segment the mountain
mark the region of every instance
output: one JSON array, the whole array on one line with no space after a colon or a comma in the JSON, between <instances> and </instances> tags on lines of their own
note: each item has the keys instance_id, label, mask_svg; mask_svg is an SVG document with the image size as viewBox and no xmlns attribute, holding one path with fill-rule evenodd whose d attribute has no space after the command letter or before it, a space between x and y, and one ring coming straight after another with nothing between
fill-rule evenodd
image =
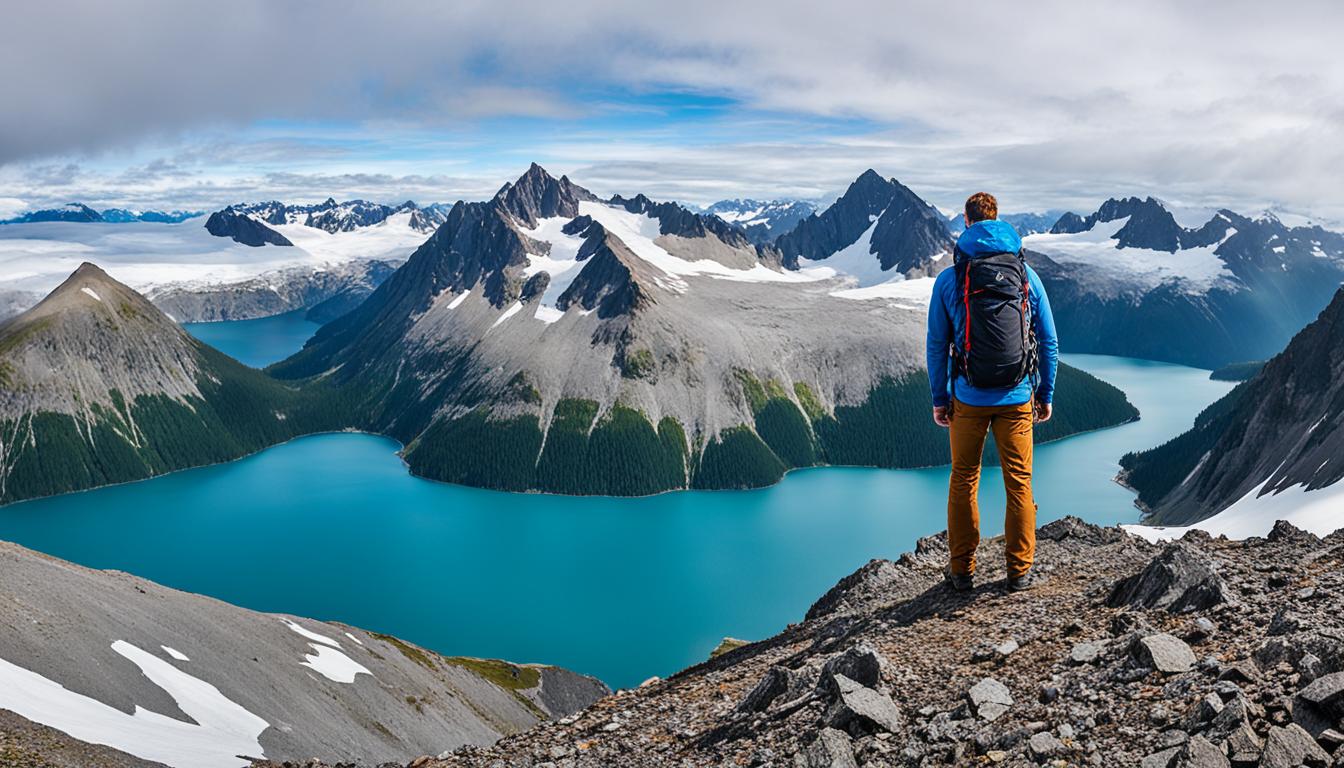
<instances>
[{"instance_id":1,"label":"mountain","mask_svg":"<svg viewBox=\"0 0 1344 768\"><path fill-rule=\"evenodd\" d=\"M752 199L733 199L716 202L707 207L704 212L714 215L727 222L741 227L753 243L766 243L791 230L801 221L817 211L817 204L808 201L790 200L761 201Z\"/></svg>"},{"instance_id":2,"label":"mountain","mask_svg":"<svg viewBox=\"0 0 1344 768\"><path fill-rule=\"evenodd\" d=\"M875 559L843 579L779 634L741 645L671 676L610 696L569 718L502 740L490 748L468 747L414 763L419 768L543 765L606 766L789 766L831 768L860 766L1103 765L1173 768L1337 765L1344 663L1344 534L1323 539L1281 523L1266 537L1231 543L1197 535L1162 546L1069 517L1040 527L1038 565L1050 568L1047 584L1011 595L1003 589L1003 538L982 542L977 560L986 565L973 594L954 593L944 582L946 533L928 537L895 560Z\"/></svg>"},{"instance_id":3,"label":"mountain","mask_svg":"<svg viewBox=\"0 0 1344 768\"><path fill-rule=\"evenodd\" d=\"M227 237L246 246L257 247L269 244L280 246L290 246L294 244L282 235L254 218L230 207L211 214L205 224L205 229L211 234L218 237Z\"/></svg>"},{"instance_id":4,"label":"mountain","mask_svg":"<svg viewBox=\"0 0 1344 768\"><path fill-rule=\"evenodd\" d=\"M220 285L171 284L152 287L147 296L158 308L180 322L212 322L267 317L297 310L306 310L306 316L315 322L325 323L351 310L371 294L374 288L394 272L400 262L371 259L345 262L320 269L293 267L267 272L255 277Z\"/></svg>"},{"instance_id":5,"label":"mountain","mask_svg":"<svg viewBox=\"0 0 1344 768\"><path fill-rule=\"evenodd\" d=\"M1040 273L1050 295L1065 351L1120 355L1213 368L1242 360L1271 357L1326 304L1344 277L1344 235L1318 227L1288 227L1272 215L1253 219L1223 209L1196 228L1183 227L1161 200L1132 198L1107 200L1098 210L1086 216L1063 214L1049 233L1030 235L1024 241L1029 260Z\"/></svg>"},{"instance_id":6,"label":"mountain","mask_svg":"<svg viewBox=\"0 0 1344 768\"><path fill-rule=\"evenodd\" d=\"M161 223L176 223L202 215L202 212L177 210L168 212L158 211L136 211L119 208L109 208L100 212L80 203L71 203L60 208L31 211L20 216L5 220L0 220L0 224L38 223L45 222L110 223L126 223L139 221Z\"/></svg>"},{"instance_id":7,"label":"mountain","mask_svg":"<svg viewBox=\"0 0 1344 768\"><path fill-rule=\"evenodd\" d=\"M169 764L183 768L246 765L251 757L300 762L319 754L337 761L399 761L468 744L485 746L544 721L566 717L610 692L600 681L551 666L445 656L390 636L337 623L251 611L209 598L177 591L125 573L91 570L0 541L0 575L6 597L0 607L0 741L0 762L6 765L55 765L56 754L85 742L105 745L102 759L89 756L74 762L80 766Z\"/></svg>"},{"instance_id":8,"label":"mountain","mask_svg":"<svg viewBox=\"0 0 1344 768\"><path fill-rule=\"evenodd\" d=\"M892 271L910 277L936 275L938 263L950 255L953 243L942 214L894 179L885 179L871 169L860 176L835 203L822 212L804 219L791 231L778 237L774 244L782 254L783 264L792 269L833 258L853 264L841 268L857 274Z\"/></svg>"},{"instance_id":9,"label":"mountain","mask_svg":"<svg viewBox=\"0 0 1344 768\"><path fill-rule=\"evenodd\" d=\"M34 223L59 221L66 222L78 222L83 223L104 221L103 216L97 211L81 203L73 202L59 208L34 211L0 222L4 224Z\"/></svg>"},{"instance_id":10,"label":"mountain","mask_svg":"<svg viewBox=\"0 0 1344 768\"><path fill-rule=\"evenodd\" d=\"M456 204L441 227L358 307L320 329L302 351L268 370L284 380L308 380L342 406L349 425L398 438L411 471L434 479L502 489L639 496L670 489L754 487L776 482L788 468L830 463L906 467L947 462L946 436L929 419L923 360L925 309L932 280L925 276L951 243L940 218L898 184L867 173L824 215L808 219L789 237L809 254L753 243L733 224L639 195L602 200L563 176L557 180L536 164L489 201ZM1075 405L1039 432L1043 440L1125 421L1137 415L1119 390L1066 367L1059 391ZM822 249L849 250L861 238L876 251L842 256ZM842 271L860 262L861 277Z\"/></svg>"},{"instance_id":11,"label":"mountain","mask_svg":"<svg viewBox=\"0 0 1344 768\"><path fill-rule=\"evenodd\" d=\"M331 198L321 203L312 205L287 204L276 201L238 204L230 207L267 225L299 224L332 233L347 232L380 224L399 214L405 214L406 224L419 232L431 232L444 221L448 208L440 203L422 207L409 200L396 207L357 199L340 203Z\"/></svg>"},{"instance_id":12,"label":"mountain","mask_svg":"<svg viewBox=\"0 0 1344 768\"><path fill-rule=\"evenodd\" d=\"M1219 529L1235 524L1265 530L1277 519L1311 520L1314 515L1338 519L1344 504L1344 462L1338 461L1344 454L1344 290L1340 290L1322 313L1254 376L1200 414L1192 430L1155 449L1123 457L1123 480L1138 491L1140 501L1150 512L1147 521L1157 525L1198 524Z\"/></svg>"},{"instance_id":13,"label":"mountain","mask_svg":"<svg viewBox=\"0 0 1344 768\"><path fill-rule=\"evenodd\" d=\"M0 325L0 503L148 477L177 469L234 459L293 436L330 426L326 412L303 394L198 342L143 297L87 262L37 305Z\"/></svg>"}]
</instances>

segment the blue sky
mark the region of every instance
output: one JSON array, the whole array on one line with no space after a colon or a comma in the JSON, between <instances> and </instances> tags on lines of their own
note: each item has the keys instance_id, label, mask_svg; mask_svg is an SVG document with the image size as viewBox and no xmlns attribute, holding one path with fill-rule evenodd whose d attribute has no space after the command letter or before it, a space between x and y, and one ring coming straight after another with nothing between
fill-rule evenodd
<instances>
[{"instance_id":1,"label":"blue sky","mask_svg":"<svg viewBox=\"0 0 1344 768\"><path fill-rule=\"evenodd\" d=\"M997 192L1006 210L1088 209L1112 195L1151 194L1179 203L1253 210L1268 207L1344 220L1335 169L1344 166L1344 68L1335 59L1333 33L1344 21L1339 3L1136 2L1106 7L1053 1L1015 3L1010 14L976 14L933 2L713 3L689 0L659 12L618 2L292 3L230 2L228 15L212 7L134 0L115 5L56 0L8 10L0 32L0 68L28 75L0 80L7 119L0 122L0 211L80 200L99 206L210 208L241 200L350 198L431 202L486 197L534 160L602 194L637 192L699 204L736 196L830 198L867 167L901 180L934 203L951 209L978 188Z\"/></svg>"}]
</instances>

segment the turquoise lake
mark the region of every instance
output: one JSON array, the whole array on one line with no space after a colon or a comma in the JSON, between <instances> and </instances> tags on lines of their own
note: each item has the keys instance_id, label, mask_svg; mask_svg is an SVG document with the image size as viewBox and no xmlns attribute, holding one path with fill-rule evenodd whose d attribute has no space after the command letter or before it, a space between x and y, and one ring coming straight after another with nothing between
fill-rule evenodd
<instances>
[{"instance_id":1,"label":"turquoise lake","mask_svg":"<svg viewBox=\"0 0 1344 768\"><path fill-rule=\"evenodd\" d=\"M680 492L639 499L583 498L501 493L435 483L409 476L389 439L347 432L303 438L229 464L185 471L151 480L17 504L0 509L0 537L92 567L122 569L176 588L202 593L250 608L335 620L402 637L446 654L553 663L598 676L614 687L627 687L703 660L724 636L763 639L795 621L834 583L874 557L894 558L945 525L946 468L907 471L837 468L799 470L771 489L730 492ZM1231 388L1197 369L1130 359L1069 354L1065 359L1122 388L1143 414L1139 422L1042 446L1038 451L1036 492L1042 522L1068 514L1107 524L1137 520L1132 494L1112 482L1122 453L1157 445L1187 428L1200 409ZM191 330L239 358L261 366L297 349L308 333L291 318L265 322L196 325ZM997 470L986 471L981 496L984 534L1001 532L1003 496Z\"/></svg>"}]
</instances>

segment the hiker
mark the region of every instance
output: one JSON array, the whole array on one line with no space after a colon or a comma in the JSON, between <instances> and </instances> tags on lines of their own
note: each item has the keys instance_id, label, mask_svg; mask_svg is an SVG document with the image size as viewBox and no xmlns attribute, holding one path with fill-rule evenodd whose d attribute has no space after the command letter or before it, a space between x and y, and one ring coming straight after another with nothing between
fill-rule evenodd
<instances>
[{"instance_id":1,"label":"hiker","mask_svg":"<svg viewBox=\"0 0 1344 768\"><path fill-rule=\"evenodd\" d=\"M998 220L997 200L982 191L967 199L964 212L966 228L956 241L953 265L943 270L936 279L930 303L926 349L935 423L949 429L951 450L947 530L950 555L946 578L956 591L973 589L979 533L978 487L984 446L988 430L994 431L1006 491L1005 550L1009 590L1032 588L1044 578L1033 570L1036 506L1032 491L1033 425L1050 420L1059 349L1050 305L1040 278L1023 260L1021 239L1011 224Z\"/></svg>"}]
</instances>

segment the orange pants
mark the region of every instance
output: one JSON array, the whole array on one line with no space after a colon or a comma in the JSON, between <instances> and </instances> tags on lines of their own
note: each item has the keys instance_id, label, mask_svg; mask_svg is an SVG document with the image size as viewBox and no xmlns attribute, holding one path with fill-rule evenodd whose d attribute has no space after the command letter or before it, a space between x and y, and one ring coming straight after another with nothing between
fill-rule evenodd
<instances>
[{"instance_id":1,"label":"orange pants","mask_svg":"<svg viewBox=\"0 0 1344 768\"><path fill-rule=\"evenodd\" d=\"M977 494L981 470L983 448L988 430L992 429L999 454L1006 494L1005 546L1008 576L1015 577L1023 575L1031 568L1034 556L1036 506L1031 488L1033 453L1033 409L1030 402L1020 405L979 407L953 401L950 434L952 461L948 505L948 535L951 571L961 574L973 573L976 567L975 554L980 538Z\"/></svg>"}]
</instances>

